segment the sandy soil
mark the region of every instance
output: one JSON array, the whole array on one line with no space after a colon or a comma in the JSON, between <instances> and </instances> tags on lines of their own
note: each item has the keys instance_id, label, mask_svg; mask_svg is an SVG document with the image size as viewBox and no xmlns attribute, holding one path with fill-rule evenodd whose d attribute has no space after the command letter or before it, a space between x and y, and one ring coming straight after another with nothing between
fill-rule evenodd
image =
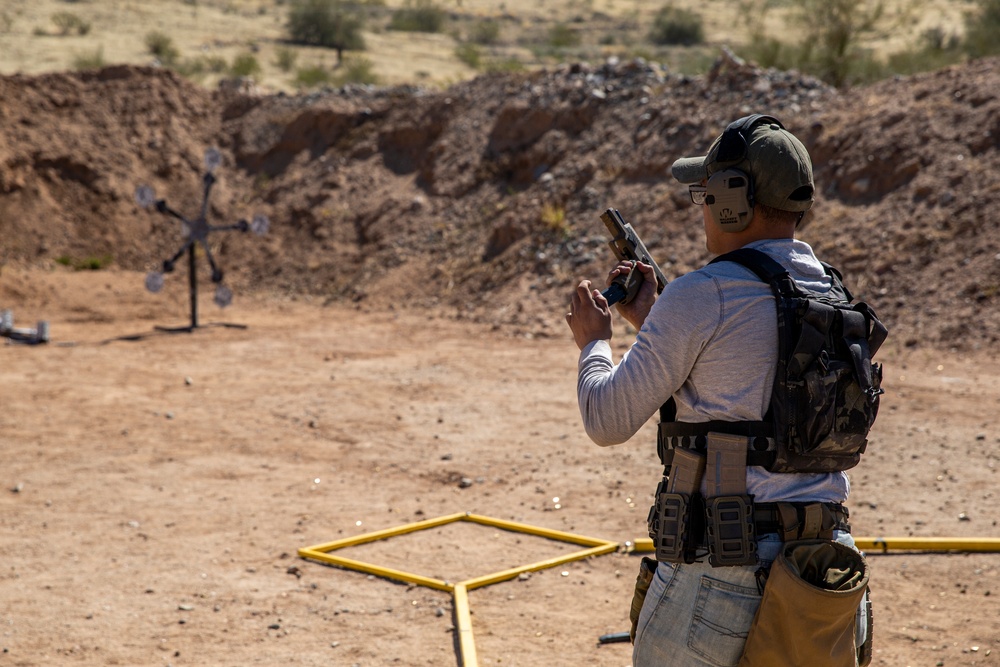
<instances>
[{"instance_id":1,"label":"sandy soil","mask_svg":"<svg viewBox=\"0 0 1000 667\"><path fill-rule=\"evenodd\" d=\"M237 296L233 307L221 313L205 296L201 322L242 323L246 329L205 326L190 334L159 334L153 326L187 324L187 305L179 289L155 297L144 293L140 273L43 271L6 266L1 285L32 285L35 297L18 300L0 291L21 326L48 319L53 340L47 346L0 345L0 558L0 665L450 665L459 663L450 595L300 559L297 548L464 510L623 542L644 536L644 520L657 475L652 424L620 448L598 449L582 433L574 395L576 350L569 335L533 339L423 313L321 305L319 301ZM993 358L890 348L883 351L888 391L866 460L853 474L852 511L856 535L1000 537L995 517L1000 363ZM628 645L598 645L598 635L624 630L638 557L617 552L469 593L480 665L628 665ZM994 554L872 554L877 665L996 665L1000 642L1000 563ZM546 540L465 523L355 548L353 557L453 580L536 561L568 548Z\"/></svg>"}]
</instances>

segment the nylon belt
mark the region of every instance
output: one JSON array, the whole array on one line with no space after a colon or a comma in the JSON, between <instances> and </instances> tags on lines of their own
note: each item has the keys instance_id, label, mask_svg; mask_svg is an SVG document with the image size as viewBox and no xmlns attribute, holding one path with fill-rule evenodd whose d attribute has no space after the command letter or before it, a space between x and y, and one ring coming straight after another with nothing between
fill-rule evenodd
<instances>
[{"instance_id":1,"label":"nylon belt","mask_svg":"<svg viewBox=\"0 0 1000 667\"><path fill-rule=\"evenodd\" d=\"M738 422L710 421L698 423L674 422L662 422L658 425L657 452L664 466L670 465L674 449L690 449L705 455L707 448L707 432L716 432L744 436L750 439L747 455L746 465L768 467L772 465L776 455L777 445L773 436L774 428L772 422Z\"/></svg>"},{"instance_id":2,"label":"nylon belt","mask_svg":"<svg viewBox=\"0 0 1000 667\"><path fill-rule=\"evenodd\" d=\"M754 519L756 536L776 533L786 542L826 535L826 539L830 539L834 530L850 533L849 512L847 507L838 503L762 503L754 504ZM698 543L695 548L707 548L707 539L702 531L697 537Z\"/></svg>"}]
</instances>

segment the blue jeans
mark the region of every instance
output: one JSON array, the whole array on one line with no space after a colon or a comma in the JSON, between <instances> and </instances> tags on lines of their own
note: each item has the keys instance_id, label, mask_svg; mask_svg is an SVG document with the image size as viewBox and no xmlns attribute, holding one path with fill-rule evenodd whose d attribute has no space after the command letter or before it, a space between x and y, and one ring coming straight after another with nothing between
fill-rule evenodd
<instances>
[{"instance_id":1,"label":"blue jeans","mask_svg":"<svg viewBox=\"0 0 1000 667\"><path fill-rule=\"evenodd\" d=\"M735 667L739 661L748 632L761 599L754 573L762 566L769 566L780 552L783 543L775 533L758 538L759 566L712 568L707 562L688 564L659 563L639 616L633 653L634 667ZM859 611L857 626L858 646L867 635L866 616ZM837 531L834 536L837 541L853 547L855 543L849 533Z\"/></svg>"}]
</instances>

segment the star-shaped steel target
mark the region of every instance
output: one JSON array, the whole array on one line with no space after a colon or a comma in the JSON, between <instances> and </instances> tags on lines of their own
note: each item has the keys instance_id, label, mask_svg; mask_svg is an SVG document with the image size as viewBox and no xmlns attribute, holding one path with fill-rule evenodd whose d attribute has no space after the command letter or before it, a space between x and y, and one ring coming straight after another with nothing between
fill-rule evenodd
<instances>
[{"instance_id":1,"label":"star-shaped steel target","mask_svg":"<svg viewBox=\"0 0 1000 667\"><path fill-rule=\"evenodd\" d=\"M232 290L223 283L223 272L215 261L208 241L209 233L220 231L252 232L258 236L266 234L269 228L269 221L266 216L257 214L249 222L243 218L234 224L217 226L209 223L207 217L211 190L217 179L213 173L222 163L221 153L216 148L209 148L205 154L205 172L203 176L203 199L198 217L187 218L169 206L164 199L157 199L153 188L145 184L136 189L135 201L144 209L151 209L180 221L184 242L175 254L162 262L162 271L153 271L147 274L144 284L149 292L156 293L163 289L166 275L173 272L177 262L186 251L188 255L189 288L191 311L191 322L189 326L169 329L160 328L167 331L191 331L198 327L196 254L196 246L200 244L210 265L212 282L216 284L214 301L221 309L232 303Z\"/></svg>"}]
</instances>

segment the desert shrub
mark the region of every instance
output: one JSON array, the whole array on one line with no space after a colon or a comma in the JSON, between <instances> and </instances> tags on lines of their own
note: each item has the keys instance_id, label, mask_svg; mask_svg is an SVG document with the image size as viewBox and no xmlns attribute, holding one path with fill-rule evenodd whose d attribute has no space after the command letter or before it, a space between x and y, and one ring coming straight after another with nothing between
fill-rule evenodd
<instances>
[{"instance_id":1,"label":"desert shrub","mask_svg":"<svg viewBox=\"0 0 1000 667\"><path fill-rule=\"evenodd\" d=\"M525 65L515 57L509 57L505 58L496 58L488 60L485 64L483 68L486 72L497 73L506 73L521 72L526 69Z\"/></svg>"},{"instance_id":2,"label":"desert shrub","mask_svg":"<svg viewBox=\"0 0 1000 667\"><path fill-rule=\"evenodd\" d=\"M177 72L186 77L194 79L199 79L208 73L218 74L227 72L231 67L224 57L217 55L209 55L207 56L200 56L193 58L186 58L176 63L172 66Z\"/></svg>"},{"instance_id":3,"label":"desert shrub","mask_svg":"<svg viewBox=\"0 0 1000 667\"><path fill-rule=\"evenodd\" d=\"M651 42L660 45L678 45L689 46L702 43L704 39L703 22L701 15L689 10L666 5L660 8L654 18L648 37Z\"/></svg>"},{"instance_id":4,"label":"desert shrub","mask_svg":"<svg viewBox=\"0 0 1000 667\"><path fill-rule=\"evenodd\" d=\"M469 35L469 41L475 44L484 45L493 45L499 42L500 28L500 24L497 20L488 19L486 20L478 21L472 25Z\"/></svg>"},{"instance_id":5,"label":"desert shrub","mask_svg":"<svg viewBox=\"0 0 1000 667\"><path fill-rule=\"evenodd\" d=\"M474 44L465 42L458 45L455 50L455 54L458 59L465 64L474 69L478 69L481 63L481 53L479 47Z\"/></svg>"},{"instance_id":6,"label":"desert shrub","mask_svg":"<svg viewBox=\"0 0 1000 667\"><path fill-rule=\"evenodd\" d=\"M203 56L200 58L204 63L207 70L212 73L224 73L227 69L228 65L224 57L220 55L210 55L208 56Z\"/></svg>"},{"instance_id":7,"label":"desert shrub","mask_svg":"<svg viewBox=\"0 0 1000 667\"><path fill-rule=\"evenodd\" d=\"M578 46L580 43L580 35L566 24L558 23L549 30L548 37L548 45L555 48L564 48Z\"/></svg>"},{"instance_id":8,"label":"desert shrub","mask_svg":"<svg viewBox=\"0 0 1000 667\"><path fill-rule=\"evenodd\" d=\"M445 12L431 0L407 0L406 4L393 12L389 25L390 30L433 33L441 32L446 18Z\"/></svg>"},{"instance_id":9,"label":"desert shrub","mask_svg":"<svg viewBox=\"0 0 1000 667\"><path fill-rule=\"evenodd\" d=\"M275 65L283 72L289 72L294 68L298 55L296 51L288 47L278 47L275 52Z\"/></svg>"},{"instance_id":10,"label":"desert shrub","mask_svg":"<svg viewBox=\"0 0 1000 667\"><path fill-rule=\"evenodd\" d=\"M544 227L549 231L563 236L568 238L570 232L570 228L566 216L566 212L564 206L547 202L543 204L540 214L540 220Z\"/></svg>"},{"instance_id":11,"label":"desert shrub","mask_svg":"<svg viewBox=\"0 0 1000 667\"><path fill-rule=\"evenodd\" d=\"M199 80L204 77L207 71L206 63L203 57L184 59L175 63L172 68L184 77L195 80Z\"/></svg>"},{"instance_id":12,"label":"desert shrub","mask_svg":"<svg viewBox=\"0 0 1000 667\"><path fill-rule=\"evenodd\" d=\"M785 42L766 35L763 18L769 7L768 0L744 0L740 4L742 14L741 21L750 31L749 48L740 50L741 54L763 65L787 69L795 68L818 77L830 84L840 86L871 80L886 75L886 67L867 49L862 46L865 41L878 40L897 29L884 15L884 0L799 0L791 5L790 21L797 30L788 31L797 36L797 41Z\"/></svg>"},{"instance_id":13,"label":"desert shrub","mask_svg":"<svg viewBox=\"0 0 1000 667\"><path fill-rule=\"evenodd\" d=\"M98 47L94 52L76 55L73 59L73 68L80 71L85 70L89 70L100 69L106 65L103 52L103 47Z\"/></svg>"},{"instance_id":14,"label":"desert shrub","mask_svg":"<svg viewBox=\"0 0 1000 667\"><path fill-rule=\"evenodd\" d=\"M374 65L372 61L366 58L360 57L350 57L344 59L341 70L336 77L336 84L342 85L350 83L363 84L377 84L379 79L374 70Z\"/></svg>"},{"instance_id":15,"label":"desert shrub","mask_svg":"<svg viewBox=\"0 0 1000 667\"><path fill-rule=\"evenodd\" d=\"M966 15L966 29L965 50L973 57L981 57L1000 53L1000 10L1000 0L977 0L978 11L973 11Z\"/></svg>"},{"instance_id":16,"label":"desert shrub","mask_svg":"<svg viewBox=\"0 0 1000 667\"><path fill-rule=\"evenodd\" d=\"M74 32L79 35L86 35L91 30L91 24L85 21L75 14L71 12L60 11L52 14L51 19L59 31L59 34L65 36Z\"/></svg>"},{"instance_id":17,"label":"desert shrub","mask_svg":"<svg viewBox=\"0 0 1000 667\"><path fill-rule=\"evenodd\" d=\"M331 83L333 79L328 69L320 65L311 65L297 70L295 78L295 83L298 87L305 88L310 88Z\"/></svg>"},{"instance_id":18,"label":"desert shrub","mask_svg":"<svg viewBox=\"0 0 1000 667\"><path fill-rule=\"evenodd\" d=\"M907 75L940 68L960 61L963 57L960 38L956 35L946 33L942 28L930 28L923 33L917 48L893 54L889 57L884 68L886 74L902 74Z\"/></svg>"},{"instance_id":19,"label":"desert shrub","mask_svg":"<svg viewBox=\"0 0 1000 667\"><path fill-rule=\"evenodd\" d=\"M804 30L803 38L799 45L799 57L802 69L818 76L825 81L836 86L842 86L857 80L856 73L871 66L872 56L858 44L865 38L877 36L880 32L884 8L883 0L803 0L797 7L798 13L797 22Z\"/></svg>"},{"instance_id":20,"label":"desert shrub","mask_svg":"<svg viewBox=\"0 0 1000 667\"><path fill-rule=\"evenodd\" d=\"M235 56L229 70L230 75L237 77L251 77L256 78L262 71L259 62L253 54L248 52L244 52Z\"/></svg>"},{"instance_id":21,"label":"desert shrub","mask_svg":"<svg viewBox=\"0 0 1000 667\"><path fill-rule=\"evenodd\" d=\"M110 266L113 262L113 257L107 254L99 256L90 256L83 258L75 258L67 255L63 255L55 259L56 263L73 269L77 271L90 270L100 270Z\"/></svg>"},{"instance_id":22,"label":"desert shrub","mask_svg":"<svg viewBox=\"0 0 1000 667\"><path fill-rule=\"evenodd\" d=\"M172 40L168 35L158 31L151 31L145 35L144 40L147 50L163 64L169 66L176 64L179 57L179 52Z\"/></svg>"},{"instance_id":23,"label":"desert shrub","mask_svg":"<svg viewBox=\"0 0 1000 667\"><path fill-rule=\"evenodd\" d=\"M793 52L795 48L775 38L759 35L749 41L747 45L738 49L738 53L742 57L753 61L762 67L767 68L790 69L796 66L796 57Z\"/></svg>"},{"instance_id":24,"label":"desert shrub","mask_svg":"<svg viewBox=\"0 0 1000 667\"><path fill-rule=\"evenodd\" d=\"M361 32L363 25L363 16L356 6L339 0L296 0L290 8L287 27L290 39L294 43L318 46L336 49L340 60L344 50L364 50L365 44Z\"/></svg>"}]
</instances>

